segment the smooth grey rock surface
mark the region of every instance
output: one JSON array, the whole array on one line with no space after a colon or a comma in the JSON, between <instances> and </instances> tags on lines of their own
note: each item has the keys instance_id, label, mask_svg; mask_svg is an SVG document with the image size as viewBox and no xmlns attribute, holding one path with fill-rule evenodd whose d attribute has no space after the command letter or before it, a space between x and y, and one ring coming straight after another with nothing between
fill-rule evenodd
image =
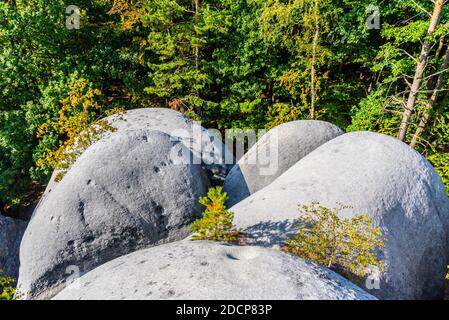
<instances>
[{"instance_id":1,"label":"smooth grey rock surface","mask_svg":"<svg viewBox=\"0 0 449 320\"><path fill-rule=\"evenodd\" d=\"M202 164L211 178L224 179L224 178L234 163L234 159L233 155L223 143L219 132L215 130L207 130L198 122L194 122L189 119L179 112L168 108L140 108L126 111L123 115L114 115L105 119L119 132L124 131L145 129L161 131L170 135L184 144L191 152L197 164Z\"/></svg>"},{"instance_id":2,"label":"smooth grey rock surface","mask_svg":"<svg viewBox=\"0 0 449 320\"><path fill-rule=\"evenodd\" d=\"M18 220L7 217L0 215L0 276L4 276L16 278L18 276L19 266L19 249L21 240L27 224L25 221Z\"/></svg>"},{"instance_id":3,"label":"smooth grey rock surface","mask_svg":"<svg viewBox=\"0 0 449 320\"><path fill-rule=\"evenodd\" d=\"M341 213L342 217L351 217L357 214L368 214L381 229L388 242L380 257L386 262L385 270L380 279L380 290L373 290L372 294L384 299L437 299L442 297L443 285L448 263L449 243L449 200L443 183L429 162L422 156L407 145L389 136L366 132L355 132L340 136L323 145L305 157L271 184L229 209L236 214L234 223L256 239L259 244L270 246L283 240L296 231L291 222L298 217L298 206L318 201L322 205L332 208L338 203L354 207Z\"/></svg>"},{"instance_id":4,"label":"smooth grey rock surface","mask_svg":"<svg viewBox=\"0 0 449 320\"><path fill-rule=\"evenodd\" d=\"M227 205L232 206L250 195L266 187L301 159L323 144L344 133L341 129L330 123L322 121L306 120L300 120L283 124L276 127L266 133L260 139L237 163L231 170L225 179L224 185L224 189L228 194L229 198ZM270 159L269 165L265 158Z\"/></svg>"},{"instance_id":5,"label":"smooth grey rock surface","mask_svg":"<svg viewBox=\"0 0 449 320\"><path fill-rule=\"evenodd\" d=\"M51 192L56 188L59 183L57 180L57 177L60 172L59 170L54 170L51 176L41 197L32 214L31 219L32 219L35 214L38 210L39 208L46 199Z\"/></svg>"},{"instance_id":6,"label":"smooth grey rock surface","mask_svg":"<svg viewBox=\"0 0 449 320\"><path fill-rule=\"evenodd\" d=\"M21 264L19 279L19 289L25 298L49 298L64 287L66 278L73 272L84 273L110 260L138 249L161 243L182 239L189 234L188 225L200 215L202 208L198 202L198 198L206 193L210 183L200 165L174 164L172 149L181 143L172 141L171 136L157 131L134 130L117 132L97 142L84 152L59 184L47 197L38 209L25 232L20 251ZM188 151L184 150L183 155L188 155Z\"/></svg>"},{"instance_id":7,"label":"smooth grey rock surface","mask_svg":"<svg viewBox=\"0 0 449 320\"><path fill-rule=\"evenodd\" d=\"M230 300L244 300L315 299L350 300L357 299L370 300L375 298L335 273L315 264L276 250L257 247L243 247L227 245L211 242L189 241L185 240L140 251L121 257L101 266L85 275L57 295L54 300L123 300L127 299L144 300L184 299L203 300L209 299Z\"/></svg>"}]
</instances>

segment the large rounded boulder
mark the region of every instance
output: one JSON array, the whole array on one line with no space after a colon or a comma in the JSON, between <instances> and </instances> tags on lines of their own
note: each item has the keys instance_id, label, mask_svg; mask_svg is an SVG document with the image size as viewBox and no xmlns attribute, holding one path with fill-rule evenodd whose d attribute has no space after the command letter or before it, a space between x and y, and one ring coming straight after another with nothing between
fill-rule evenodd
<instances>
[{"instance_id":1,"label":"large rounded boulder","mask_svg":"<svg viewBox=\"0 0 449 320\"><path fill-rule=\"evenodd\" d=\"M16 278L18 274L19 268L19 250L21 239L25 230L27 224L25 221L17 220L7 217L0 215L0 276L4 276Z\"/></svg>"},{"instance_id":2,"label":"large rounded boulder","mask_svg":"<svg viewBox=\"0 0 449 320\"><path fill-rule=\"evenodd\" d=\"M313 299L352 300L357 299L370 300L375 298L358 287L331 271L315 264L276 250L256 247L233 246L210 242L181 241L140 251L119 258L101 266L83 276L56 296L57 300L161 300L170 299L207 300L211 299L228 300L240 299L244 300Z\"/></svg>"},{"instance_id":3,"label":"large rounded boulder","mask_svg":"<svg viewBox=\"0 0 449 320\"><path fill-rule=\"evenodd\" d=\"M83 153L64 178L39 207L25 232L20 251L21 265L19 279L19 289L25 298L49 298L64 287L67 279L75 273L84 273L110 260L148 246L181 239L188 235L188 225L198 217L202 210L197 199L206 193L210 183L200 165L186 164L176 157L189 155L188 150L174 153L180 143L167 134L158 131L134 130L114 133L91 146Z\"/></svg>"},{"instance_id":4,"label":"large rounded boulder","mask_svg":"<svg viewBox=\"0 0 449 320\"><path fill-rule=\"evenodd\" d=\"M266 187L301 159L323 144L344 133L341 129L330 123L322 121L306 120L300 120L286 123L278 126L269 131L264 135L260 139L237 163L231 170L227 176L224 183L224 189L228 194L229 198L227 204L230 206L235 204L252 194Z\"/></svg>"},{"instance_id":5,"label":"large rounded boulder","mask_svg":"<svg viewBox=\"0 0 449 320\"><path fill-rule=\"evenodd\" d=\"M191 156L190 162L193 164L201 164L210 180L213 184L221 184L234 162L234 158L232 154L224 145L218 132L214 132L214 130L207 130L197 122L193 122L186 117L180 112L165 108L144 108L129 110L123 113L113 115L104 119L117 133L140 130L150 130L163 132L173 137L173 139L178 140L185 146ZM40 201L34 212L42 205L46 198L59 184L56 180L59 172L55 171L52 176ZM112 134L108 131L103 134L104 138Z\"/></svg>"},{"instance_id":6,"label":"large rounded boulder","mask_svg":"<svg viewBox=\"0 0 449 320\"><path fill-rule=\"evenodd\" d=\"M449 199L441 179L427 160L407 145L391 137L379 134L364 132L355 132L340 136L323 145L305 157L271 184L231 208L235 215L235 224L242 228L260 244L269 246L281 242L296 232L293 222L298 216L298 205L307 205L317 201L322 205L331 208L335 207L338 203L353 207L340 213L344 217L351 217L357 214L368 214L381 229L386 239L386 245L380 257L385 261L385 271L380 278L380 289L372 292L376 297L387 299L428 299L441 298L446 270L448 265L449 241Z\"/></svg>"}]
</instances>

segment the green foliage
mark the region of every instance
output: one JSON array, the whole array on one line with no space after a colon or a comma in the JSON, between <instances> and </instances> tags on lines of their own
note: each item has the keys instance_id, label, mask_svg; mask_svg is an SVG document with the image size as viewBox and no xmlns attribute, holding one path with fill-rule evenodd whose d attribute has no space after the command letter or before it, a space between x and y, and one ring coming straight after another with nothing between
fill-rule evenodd
<instances>
[{"instance_id":1,"label":"green foliage","mask_svg":"<svg viewBox=\"0 0 449 320\"><path fill-rule=\"evenodd\" d=\"M64 10L73 2L62 0L49 1L41 0L19 0L15 1L0 1L0 198L7 203L19 203L33 180L47 182L51 170L49 166L37 167L35 163L49 150L57 150L67 137L54 131L37 138L37 129L46 123L57 122L59 110L63 107L60 101L66 98L70 91L70 85L77 79L87 79L93 88L100 88L102 93L101 99L96 100L101 109L100 115L116 107L128 108L131 104L135 107L149 106L148 98L143 89L146 85L145 76L147 72L140 59L142 52L136 40L141 36L137 30L122 31L120 17L112 13L108 14L111 9L112 2L108 0L81 0L76 3L82 9L81 30L66 30L65 23L67 16Z\"/></svg>"},{"instance_id":2,"label":"green foliage","mask_svg":"<svg viewBox=\"0 0 449 320\"><path fill-rule=\"evenodd\" d=\"M276 44L288 51L291 56L289 67L278 78L279 84L294 101L299 100L303 109L311 109L312 99L319 100L321 87L328 77L326 61L331 55L329 48L322 44L324 37L319 35L328 34L330 30L330 22L333 17L334 11L329 0L296 0L285 3L278 1L269 2L263 10L261 18L261 30L265 40L272 46ZM317 92L316 97L312 97L313 93L313 85ZM317 75L312 80L312 69ZM301 27L297 26L298 21L302 22ZM310 110L310 117L312 117L312 110Z\"/></svg>"},{"instance_id":3,"label":"green foliage","mask_svg":"<svg viewBox=\"0 0 449 320\"><path fill-rule=\"evenodd\" d=\"M202 218L194 222L190 226L191 230L194 234L191 240L231 241L236 241L242 233L238 230L233 229L233 218L234 214L226 209L225 203L228 198L227 193L222 191L222 187L217 187L209 189L207 196L200 198L199 202L206 207Z\"/></svg>"},{"instance_id":4,"label":"green foliage","mask_svg":"<svg viewBox=\"0 0 449 320\"><path fill-rule=\"evenodd\" d=\"M371 227L372 221L368 215L357 215L350 219L344 218L340 218L339 214L342 210L350 208L340 205L339 207L331 209L324 207L315 202L310 205L304 205L300 207L301 213L298 224L299 231L294 239L287 241L285 249L288 252L313 261L326 267L333 269L349 278L356 277L365 277L371 267L377 267L383 272L383 261L379 261L378 256L378 251L384 247L384 241L380 229Z\"/></svg>"},{"instance_id":5,"label":"green foliage","mask_svg":"<svg viewBox=\"0 0 449 320\"><path fill-rule=\"evenodd\" d=\"M40 140L39 148L44 150L41 156L36 162L37 168L44 170L48 169L49 171L58 170L59 174L58 181L67 172L77 159L88 147L101 138L104 133L115 131L115 128L110 125L107 121L98 119L115 112L123 112L124 110L115 108L106 112L106 114L101 114L101 107L97 100L101 95L101 90L89 88L90 82L85 79L78 79L69 85L70 92L68 96L61 101L62 107L59 111L57 121L50 121L43 124L37 129L37 136ZM55 136L57 137L56 141L60 141L57 149L51 149L44 143Z\"/></svg>"},{"instance_id":6,"label":"green foliage","mask_svg":"<svg viewBox=\"0 0 449 320\"><path fill-rule=\"evenodd\" d=\"M16 291L15 286L16 280L12 278L1 276L0 277L0 300L13 300Z\"/></svg>"},{"instance_id":7,"label":"green foliage","mask_svg":"<svg viewBox=\"0 0 449 320\"><path fill-rule=\"evenodd\" d=\"M352 113L352 124L347 127L347 131L370 131L395 136L399 127L401 119L401 113L397 101L393 99L385 99L386 91L384 87L382 87L372 92L369 96L362 100L357 107L353 108Z\"/></svg>"},{"instance_id":8,"label":"green foliage","mask_svg":"<svg viewBox=\"0 0 449 320\"><path fill-rule=\"evenodd\" d=\"M203 103L201 92L209 81L207 76L199 65L201 57L199 51L204 43L201 26L195 26L199 14L191 8L192 4L190 0L179 1L169 0L152 0L146 2L144 6L145 12L142 17L143 26L148 32L147 40L141 43L152 57L147 62L150 85L144 91L159 101L168 101L173 108L184 106L188 109L200 107Z\"/></svg>"},{"instance_id":9,"label":"green foliage","mask_svg":"<svg viewBox=\"0 0 449 320\"><path fill-rule=\"evenodd\" d=\"M428 158L442 179L446 186L446 190L447 190L449 195L449 154L447 153L442 152L440 153L436 153L429 156Z\"/></svg>"},{"instance_id":10,"label":"green foliage","mask_svg":"<svg viewBox=\"0 0 449 320\"><path fill-rule=\"evenodd\" d=\"M365 63L370 69L375 80L367 97L362 99L358 105L353 108L352 124L349 130L368 130L375 131L379 130L384 133L396 136L404 107L404 100L407 96L416 65L429 24L429 16L424 13L423 9L431 12L433 8L433 3L425 1L411 1L406 0L395 3L391 3L380 6L383 24L380 33L382 41L371 62ZM410 141L411 137L418 125L423 109L431 93L426 88L432 89L432 81L436 80L429 76L441 68L442 58L442 52L437 53L438 43L441 36L445 34L448 27L448 18L449 7L445 6L441 20L434 38L434 42L427 69L428 73L418 95L417 108L420 112L413 115L410 125L411 129L406 141ZM442 101L441 106L447 106L447 103ZM407 21L401 24L397 21ZM418 150L426 153L422 148Z\"/></svg>"},{"instance_id":11,"label":"green foliage","mask_svg":"<svg viewBox=\"0 0 449 320\"><path fill-rule=\"evenodd\" d=\"M71 139L58 123L64 100L71 95L73 84L82 79L88 82L84 96L91 90L100 90L92 96L86 128L114 108L167 107L183 112L193 119L202 121L204 126L221 129L271 128L287 121L312 118L330 121L348 131L367 130L396 136L409 87L430 19L423 10L432 11L433 3L426 0L377 1L367 0L198 0L199 7L192 0L80 0L76 3L81 9L81 30L69 30L65 28L66 8L73 3L68 0L0 0L0 198L8 204L19 203L33 181L46 183L54 166L54 154ZM442 86L442 93L416 148L432 162L447 184L447 163L449 132L447 89L449 84L448 76ZM426 109L435 74L441 69L443 53L449 42L449 7L446 3L437 31L430 39L432 45L424 82L418 96L417 107L410 120L409 141ZM377 5L381 12L381 30L368 30L365 24L369 5ZM79 104L68 119L83 114ZM443 35L445 41L441 51L438 44ZM49 129L43 134L37 134L46 125Z\"/></svg>"}]
</instances>

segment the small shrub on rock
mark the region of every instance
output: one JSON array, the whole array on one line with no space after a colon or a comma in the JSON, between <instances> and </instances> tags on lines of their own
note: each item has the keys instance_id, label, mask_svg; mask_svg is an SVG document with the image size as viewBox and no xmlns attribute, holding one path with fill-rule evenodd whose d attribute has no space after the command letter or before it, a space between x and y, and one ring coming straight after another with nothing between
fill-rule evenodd
<instances>
[{"instance_id":1,"label":"small shrub on rock","mask_svg":"<svg viewBox=\"0 0 449 320\"><path fill-rule=\"evenodd\" d=\"M15 286L16 280L12 278L0 276L0 300L13 300L16 291Z\"/></svg>"},{"instance_id":2,"label":"small shrub on rock","mask_svg":"<svg viewBox=\"0 0 449 320\"><path fill-rule=\"evenodd\" d=\"M55 150L44 147L45 151L42 155L36 162L37 167L60 171L56 179L61 180L65 174L75 162L80 155L90 146L101 138L104 133L109 132L114 132L115 128L111 126L106 120L100 120L101 117L111 115L116 113L122 114L126 111L122 108L114 108L104 111L99 101L101 97L102 93L99 89L94 89L90 88L90 82L85 79L78 79L69 86L71 91L67 97L61 101L62 107L59 111L57 120L45 123L38 128L37 132L37 136L41 141L45 141L47 136L54 134L60 136L61 141L59 147Z\"/></svg>"},{"instance_id":3,"label":"small shrub on rock","mask_svg":"<svg viewBox=\"0 0 449 320\"><path fill-rule=\"evenodd\" d=\"M377 256L378 251L385 245L380 229L371 227L372 221L370 217L366 215L357 215L350 219L341 219L338 214L342 210L350 207L341 205L336 208L330 209L322 206L315 202L310 205L304 205L300 207L302 214L298 222L299 231L295 238L286 242L285 251L313 261L338 272L348 278L356 279L367 276L372 268L377 267L382 273L384 270L384 262L379 260Z\"/></svg>"},{"instance_id":4,"label":"small shrub on rock","mask_svg":"<svg viewBox=\"0 0 449 320\"><path fill-rule=\"evenodd\" d=\"M227 209L225 203L228 198L227 193L222 191L222 187L216 187L209 189L207 196L200 198L199 202L206 207L202 218L194 222L190 226L190 228L193 233L192 240L230 241L237 241L242 232L233 228L233 222L234 214Z\"/></svg>"}]
</instances>

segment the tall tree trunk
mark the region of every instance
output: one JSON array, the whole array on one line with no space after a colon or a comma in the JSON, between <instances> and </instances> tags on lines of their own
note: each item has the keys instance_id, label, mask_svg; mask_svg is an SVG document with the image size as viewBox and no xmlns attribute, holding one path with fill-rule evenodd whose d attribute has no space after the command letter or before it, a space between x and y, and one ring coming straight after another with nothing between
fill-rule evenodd
<instances>
[{"instance_id":1,"label":"tall tree trunk","mask_svg":"<svg viewBox=\"0 0 449 320\"><path fill-rule=\"evenodd\" d=\"M399 140L404 141L405 139L408 127L409 121L415 107L418 92L421 86L428 59L432 44L430 40L425 40L422 49L416 69L409 95L405 108L399 131L398 138ZM430 25L427 32L427 36L432 35L435 31L439 21L444 4L445 0L436 0L433 14L431 20Z\"/></svg>"},{"instance_id":2,"label":"tall tree trunk","mask_svg":"<svg viewBox=\"0 0 449 320\"><path fill-rule=\"evenodd\" d=\"M5 202L4 204L3 200L0 199L0 215L4 215L6 214L4 209L5 205Z\"/></svg>"},{"instance_id":3,"label":"tall tree trunk","mask_svg":"<svg viewBox=\"0 0 449 320\"><path fill-rule=\"evenodd\" d=\"M435 61L437 61L437 62L441 59L441 55L446 53L445 52L443 52L443 50L445 46L445 36L442 36L440 39L438 47L436 50L434 57ZM436 84L439 78L438 75L440 74L436 74L436 75L431 77L427 84L427 91L431 93L429 94L428 95L428 99L430 99Z\"/></svg>"},{"instance_id":4,"label":"tall tree trunk","mask_svg":"<svg viewBox=\"0 0 449 320\"><path fill-rule=\"evenodd\" d=\"M441 69L443 72L439 74L438 79L435 85L432 95L427 103L425 111L421 119L418 127L414 135L410 144L411 147L415 148L419 138L423 132L430 118L430 114L435 106L440 95L440 89L442 85L446 79L446 71L443 70L447 69L449 65L449 45L445 54L445 58Z\"/></svg>"},{"instance_id":5,"label":"tall tree trunk","mask_svg":"<svg viewBox=\"0 0 449 320\"><path fill-rule=\"evenodd\" d=\"M436 59L440 60L440 56L444 47L445 41L445 36L442 36L440 39L438 47L435 54Z\"/></svg>"},{"instance_id":6,"label":"tall tree trunk","mask_svg":"<svg viewBox=\"0 0 449 320\"><path fill-rule=\"evenodd\" d=\"M199 47L198 44L195 48L195 66L196 70L199 70L199 57L200 53L199 51ZM200 6L200 0L194 0L194 5L196 16L199 12Z\"/></svg>"},{"instance_id":7,"label":"tall tree trunk","mask_svg":"<svg viewBox=\"0 0 449 320\"><path fill-rule=\"evenodd\" d=\"M315 0L314 4L315 26L315 33L313 41L311 71L311 113L310 115L312 120L315 119L315 115L316 111L315 112L317 96L316 79L316 68L315 64L316 60L317 48L318 44L320 27L319 22L319 0Z\"/></svg>"}]
</instances>

